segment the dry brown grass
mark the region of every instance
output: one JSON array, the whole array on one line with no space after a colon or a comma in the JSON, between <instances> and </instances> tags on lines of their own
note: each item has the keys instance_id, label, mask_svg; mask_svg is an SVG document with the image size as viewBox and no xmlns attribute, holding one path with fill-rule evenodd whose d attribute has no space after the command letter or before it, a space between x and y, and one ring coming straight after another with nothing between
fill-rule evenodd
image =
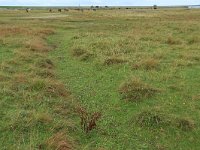
<instances>
[{"instance_id":1,"label":"dry brown grass","mask_svg":"<svg viewBox=\"0 0 200 150\"><path fill-rule=\"evenodd\" d=\"M45 142L44 146L42 145L39 146L39 149L44 149L44 148L48 149L61 150L73 150L74 148L73 144L68 138L66 133L64 132L59 132L55 134L51 137Z\"/></svg>"},{"instance_id":2,"label":"dry brown grass","mask_svg":"<svg viewBox=\"0 0 200 150\"><path fill-rule=\"evenodd\" d=\"M188 44L196 44L200 43L200 37L199 36L195 36L193 37L188 40Z\"/></svg>"},{"instance_id":3,"label":"dry brown grass","mask_svg":"<svg viewBox=\"0 0 200 150\"><path fill-rule=\"evenodd\" d=\"M18 74L14 74L13 77L13 81L16 83L27 83L28 81L27 75L23 73L16 73Z\"/></svg>"},{"instance_id":4,"label":"dry brown grass","mask_svg":"<svg viewBox=\"0 0 200 150\"><path fill-rule=\"evenodd\" d=\"M196 95L192 96L192 100L200 100L200 94L198 95Z\"/></svg>"},{"instance_id":5,"label":"dry brown grass","mask_svg":"<svg viewBox=\"0 0 200 150\"><path fill-rule=\"evenodd\" d=\"M140 101L144 99L153 97L155 94L160 92L160 90L156 88L152 87L152 86L145 83L139 79L137 78L133 78L128 81L121 84L119 89L119 93L120 93L123 99L135 102Z\"/></svg>"},{"instance_id":6,"label":"dry brown grass","mask_svg":"<svg viewBox=\"0 0 200 150\"><path fill-rule=\"evenodd\" d=\"M54 64L53 63L50 59L46 58L41 58L43 59L38 59L35 65L37 67L44 69L53 69L54 68Z\"/></svg>"},{"instance_id":7,"label":"dry brown grass","mask_svg":"<svg viewBox=\"0 0 200 150\"><path fill-rule=\"evenodd\" d=\"M28 89L28 90L33 91L40 91L41 94L42 92L45 96L50 97L69 97L71 94L66 88L64 84L56 80L50 79L52 80L48 80L35 78L33 80L32 78L31 84Z\"/></svg>"},{"instance_id":8,"label":"dry brown grass","mask_svg":"<svg viewBox=\"0 0 200 150\"><path fill-rule=\"evenodd\" d=\"M41 59L46 58L45 54L43 53L33 53L35 54L31 53L30 52L29 50L28 52L26 48L20 48L22 49L18 49L18 51L16 53L15 60L17 60L24 63L29 64L29 63L33 63L34 60L38 60Z\"/></svg>"},{"instance_id":9,"label":"dry brown grass","mask_svg":"<svg viewBox=\"0 0 200 150\"><path fill-rule=\"evenodd\" d=\"M167 44L172 45L177 45L182 44L182 41L180 39L176 39L171 36L169 36L166 42Z\"/></svg>"},{"instance_id":10,"label":"dry brown grass","mask_svg":"<svg viewBox=\"0 0 200 150\"><path fill-rule=\"evenodd\" d=\"M124 59L124 58L112 56L113 57L110 57L105 59L103 64L106 65L107 65L110 66L108 65L120 64L128 62L128 60Z\"/></svg>"},{"instance_id":11,"label":"dry brown grass","mask_svg":"<svg viewBox=\"0 0 200 150\"><path fill-rule=\"evenodd\" d=\"M55 78L56 76L54 71L50 69L36 69L35 71L36 73L35 74L40 77L43 78Z\"/></svg>"},{"instance_id":12,"label":"dry brown grass","mask_svg":"<svg viewBox=\"0 0 200 150\"><path fill-rule=\"evenodd\" d=\"M24 44L26 47L27 48L32 51L35 52L39 52L43 53L44 52L48 52L52 50L52 46L51 48L42 38L35 38L31 40L25 42Z\"/></svg>"},{"instance_id":13,"label":"dry brown grass","mask_svg":"<svg viewBox=\"0 0 200 150\"><path fill-rule=\"evenodd\" d=\"M69 97L71 94L66 88L64 84L58 81L51 81L46 85L45 90L45 92L48 97L49 95L55 97Z\"/></svg>"},{"instance_id":14,"label":"dry brown grass","mask_svg":"<svg viewBox=\"0 0 200 150\"><path fill-rule=\"evenodd\" d=\"M46 28L48 29L42 29L38 31L36 31L36 35L39 35L41 37L45 37L49 35L55 34L55 30L48 28L50 29Z\"/></svg>"},{"instance_id":15,"label":"dry brown grass","mask_svg":"<svg viewBox=\"0 0 200 150\"><path fill-rule=\"evenodd\" d=\"M6 73L12 74L17 72L16 68L15 67L4 62L5 63L0 64L0 70Z\"/></svg>"},{"instance_id":16,"label":"dry brown grass","mask_svg":"<svg viewBox=\"0 0 200 150\"><path fill-rule=\"evenodd\" d=\"M131 67L134 69L143 69L147 70L158 69L159 67L159 63L161 62L157 59L151 58L147 58L149 59L141 60L140 62L136 63Z\"/></svg>"},{"instance_id":17,"label":"dry brown grass","mask_svg":"<svg viewBox=\"0 0 200 150\"><path fill-rule=\"evenodd\" d=\"M0 35L3 37L7 36L11 36L19 34L28 34L30 31L27 29L23 27L11 26L7 26L9 27L0 27Z\"/></svg>"},{"instance_id":18,"label":"dry brown grass","mask_svg":"<svg viewBox=\"0 0 200 150\"><path fill-rule=\"evenodd\" d=\"M181 59L177 59L172 62L172 67L188 67L194 65L194 62L192 62L188 60Z\"/></svg>"},{"instance_id":19,"label":"dry brown grass","mask_svg":"<svg viewBox=\"0 0 200 150\"><path fill-rule=\"evenodd\" d=\"M73 48L72 50L72 54L73 56L78 58L82 61L86 61L92 58L94 55L90 53L86 50L82 48Z\"/></svg>"},{"instance_id":20,"label":"dry brown grass","mask_svg":"<svg viewBox=\"0 0 200 150\"><path fill-rule=\"evenodd\" d=\"M10 77L7 75L0 73L0 82L4 82L10 80Z\"/></svg>"},{"instance_id":21,"label":"dry brown grass","mask_svg":"<svg viewBox=\"0 0 200 150\"><path fill-rule=\"evenodd\" d=\"M188 52L186 53L187 52L180 54L179 58L180 56L180 59L188 61L190 61L195 62L193 61L199 62L200 60L200 56L198 54L190 52L189 54Z\"/></svg>"},{"instance_id":22,"label":"dry brown grass","mask_svg":"<svg viewBox=\"0 0 200 150\"><path fill-rule=\"evenodd\" d=\"M89 52L87 52L87 51L81 48L74 48L72 51L72 55L76 57L79 57Z\"/></svg>"},{"instance_id":23,"label":"dry brown grass","mask_svg":"<svg viewBox=\"0 0 200 150\"><path fill-rule=\"evenodd\" d=\"M71 112L72 106L70 102L71 94L66 88L64 84L57 79L54 70L55 66L52 60L48 58L48 52L54 48L48 44L46 40L47 36L55 33L54 30L47 28L43 28L31 27L31 29L24 27L11 26L5 27L0 27L0 44L6 44L13 53L13 58L4 61L0 65L0 85L2 97L10 100L10 105L6 108L9 112L11 107L13 108L13 112L7 116L10 121L2 120L5 121L5 126L2 127L5 132L9 132L15 131L17 136L22 133L22 138L29 137L28 132L43 132L44 137L50 133L56 133L62 129L58 127L59 121L63 123L60 127L66 131L70 122L68 118ZM41 140L46 140L45 144L39 146L39 149L46 149L69 150L74 149L71 142L69 142L68 138L64 132L59 132L47 140L42 138L34 139L34 148ZM56 107L66 115L60 118L61 114L55 113L54 108ZM54 115L58 116L57 117L55 122ZM26 144L31 144L28 140ZM13 143L17 145L15 140ZM12 48L16 46L16 49ZM42 105L39 104L41 101Z\"/></svg>"}]
</instances>

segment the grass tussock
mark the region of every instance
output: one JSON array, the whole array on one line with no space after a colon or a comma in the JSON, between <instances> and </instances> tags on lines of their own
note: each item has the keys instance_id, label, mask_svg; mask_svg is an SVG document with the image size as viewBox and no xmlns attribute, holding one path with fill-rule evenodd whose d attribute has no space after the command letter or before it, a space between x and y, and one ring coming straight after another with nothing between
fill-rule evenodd
<instances>
[{"instance_id":1,"label":"grass tussock","mask_svg":"<svg viewBox=\"0 0 200 150\"><path fill-rule=\"evenodd\" d=\"M23 73L18 73L13 75L13 79L14 81L12 82L19 83L27 83L28 81L27 75L26 75Z\"/></svg>"},{"instance_id":2,"label":"grass tussock","mask_svg":"<svg viewBox=\"0 0 200 150\"><path fill-rule=\"evenodd\" d=\"M177 124L177 127L184 131L190 131L194 129L195 128L195 124L194 120L193 120L189 118L177 118L176 120Z\"/></svg>"},{"instance_id":3,"label":"grass tussock","mask_svg":"<svg viewBox=\"0 0 200 150\"><path fill-rule=\"evenodd\" d=\"M78 58L82 61L86 61L92 58L94 55L85 50L86 49L80 48L75 48L72 50L72 54L73 56Z\"/></svg>"},{"instance_id":4,"label":"grass tussock","mask_svg":"<svg viewBox=\"0 0 200 150\"><path fill-rule=\"evenodd\" d=\"M55 30L51 29L43 29L38 31L37 30L36 35L38 35L44 37L54 34L55 34Z\"/></svg>"},{"instance_id":5,"label":"grass tussock","mask_svg":"<svg viewBox=\"0 0 200 150\"><path fill-rule=\"evenodd\" d=\"M71 94L66 88L64 84L62 83L57 82L59 81L55 81L48 83L45 88L45 92L48 97L49 95L55 97L69 97Z\"/></svg>"},{"instance_id":6,"label":"grass tussock","mask_svg":"<svg viewBox=\"0 0 200 150\"><path fill-rule=\"evenodd\" d=\"M144 99L150 98L157 94L160 90L156 88L155 88L150 85L146 83L145 83L139 79L138 78L134 78L130 80L125 82L120 85L119 92L121 95L123 99L135 102L140 101Z\"/></svg>"},{"instance_id":7,"label":"grass tussock","mask_svg":"<svg viewBox=\"0 0 200 150\"><path fill-rule=\"evenodd\" d=\"M170 124L171 121L170 120L165 114L155 110L148 110L144 111L137 115L136 123L142 127L163 127L169 124Z\"/></svg>"},{"instance_id":8,"label":"grass tussock","mask_svg":"<svg viewBox=\"0 0 200 150\"><path fill-rule=\"evenodd\" d=\"M103 64L106 65L108 65L109 67L109 65L122 64L127 62L127 60L123 58L112 56L114 57L110 57L105 59Z\"/></svg>"},{"instance_id":9,"label":"grass tussock","mask_svg":"<svg viewBox=\"0 0 200 150\"><path fill-rule=\"evenodd\" d=\"M172 45L178 45L182 44L182 41L171 36L169 36L166 42L167 44Z\"/></svg>"},{"instance_id":10,"label":"grass tussock","mask_svg":"<svg viewBox=\"0 0 200 150\"><path fill-rule=\"evenodd\" d=\"M150 109L152 110L147 110L143 111L137 115L135 121L136 119L136 124L137 124L142 127L155 128L162 128L169 127L181 129L183 131L192 131L195 127L195 125L194 120L193 120L189 118L184 118L176 117L172 115L167 114L163 112L159 111L155 109Z\"/></svg>"},{"instance_id":11,"label":"grass tussock","mask_svg":"<svg viewBox=\"0 0 200 150\"><path fill-rule=\"evenodd\" d=\"M34 110L28 110L22 109L21 111L16 113L15 116L15 118L13 118L9 125L9 127L11 130L15 130L21 132L27 132L31 130L32 128L36 128L37 126L41 126L46 127L51 124L53 123L53 119L51 115L47 113L37 112Z\"/></svg>"},{"instance_id":12,"label":"grass tussock","mask_svg":"<svg viewBox=\"0 0 200 150\"><path fill-rule=\"evenodd\" d=\"M196 95L192 96L192 100L200 100L200 94L198 95Z\"/></svg>"},{"instance_id":13,"label":"grass tussock","mask_svg":"<svg viewBox=\"0 0 200 150\"><path fill-rule=\"evenodd\" d=\"M36 119L38 123L39 122L43 124L48 124L52 122L53 120L52 116L50 114L46 113L39 113L36 115Z\"/></svg>"},{"instance_id":14,"label":"grass tussock","mask_svg":"<svg viewBox=\"0 0 200 150\"><path fill-rule=\"evenodd\" d=\"M66 132L59 132L53 135L43 144L39 145L39 149L50 149L54 150L52 149L57 150L72 150L74 149L74 145L69 139Z\"/></svg>"},{"instance_id":15,"label":"grass tussock","mask_svg":"<svg viewBox=\"0 0 200 150\"><path fill-rule=\"evenodd\" d=\"M152 58L148 58L150 59L146 59L134 64L132 67L134 69L142 69L149 70L158 69L159 67L160 61L156 59Z\"/></svg>"},{"instance_id":16,"label":"grass tussock","mask_svg":"<svg viewBox=\"0 0 200 150\"><path fill-rule=\"evenodd\" d=\"M46 58L42 58L44 59L38 59L35 65L35 66L40 68L43 69L53 69L54 68L54 64L53 63L50 59Z\"/></svg>"},{"instance_id":17,"label":"grass tussock","mask_svg":"<svg viewBox=\"0 0 200 150\"><path fill-rule=\"evenodd\" d=\"M76 57L79 57L87 53L87 51L81 48L74 48L72 51L72 55Z\"/></svg>"},{"instance_id":18,"label":"grass tussock","mask_svg":"<svg viewBox=\"0 0 200 150\"><path fill-rule=\"evenodd\" d=\"M42 78L55 78L56 76L54 71L50 69L37 69L35 75L36 75Z\"/></svg>"},{"instance_id":19,"label":"grass tussock","mask_svg":"<svg viewBox=\"0 0 200 150\"><path fill-rule=\"evenodd\" d=\"M55 80L51 80L37 79L33 79L31 82L31 84L28 89L31 91L40 91L44 95L48 97L69 97L71 95L69 91L66 89L65 85L60 82Z\"/></svg>"},{"instance_id":20,"label":"grass tussock","mask_svg":"<svg viewBox=\"0 0 200 150\"><path fill-rule=\"evenodd\" d=\"M48 52L52 50L52 49L53 48L48 45L47 44L43 39L39 38L36 38L29 41L26 41L25 44L26 48L27 48L32 51L35 52L42 52L40 53Z\"/></svg>"}]
</instances>

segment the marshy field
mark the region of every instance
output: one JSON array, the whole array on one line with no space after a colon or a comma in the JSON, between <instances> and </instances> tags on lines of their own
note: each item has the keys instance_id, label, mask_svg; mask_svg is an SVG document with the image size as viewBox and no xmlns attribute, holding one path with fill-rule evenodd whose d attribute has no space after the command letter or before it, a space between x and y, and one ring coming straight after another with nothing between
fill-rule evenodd
<instances>
[{"instance_id":1,"label":"marshy field","mask_svg":"<svg viewBox=\"0 0 200 150\"><path fill-rule=\"evenodd\" d=\"M0 10L0 150L12 150L16 149L23 150L49 150L136 150L200 150L200 9L114 9L112 10L86 10L82 11L72 10L60 13L55 10L51 13L46 10L33 10L28 13L24 10Z\"/></svg>"}]
</instances>

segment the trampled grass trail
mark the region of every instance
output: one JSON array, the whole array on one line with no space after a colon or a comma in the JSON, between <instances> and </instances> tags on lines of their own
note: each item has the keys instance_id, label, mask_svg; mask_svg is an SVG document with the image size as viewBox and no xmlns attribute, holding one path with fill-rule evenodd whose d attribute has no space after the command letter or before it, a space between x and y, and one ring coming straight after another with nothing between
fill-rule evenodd
<instances>
[{"instance_id":1,"label":"trampled grass trail","mask_svg":"<svg viewBox=\"0 0 200 150\"><path fill-rule=\"evenodd\" d=\"M92 135L85 135L80 128L79 134L81 135L79 138L83 145L87 144L91 147L101 147L112 148L113 146L120 149L127 148L145 146L138 143L136 139L132 137L131 131L130 124L127 122L130 115L135 111L139 110L143 106L139 104L131 103L126 103L119 99L118 90L120 83L130 75L130 71L128 66L121 67L117 66L113 67L108 67L102 66L102 64L87 62L80 61L72 56L70 49L71 40L74 35L76 31L68 31L64 30L66 31L62 31L51 39L51 41L59 41L59 45L55 51L50 54L52 59L56 59L56 65L58 69L59 75L60 79L65 82L67 87L69 87L72 94L77 98L78 102L90 112L98 111L102 113L102 117L99 123L101 127L96 131L89 133Z\"/></svg>"}]
</instances>

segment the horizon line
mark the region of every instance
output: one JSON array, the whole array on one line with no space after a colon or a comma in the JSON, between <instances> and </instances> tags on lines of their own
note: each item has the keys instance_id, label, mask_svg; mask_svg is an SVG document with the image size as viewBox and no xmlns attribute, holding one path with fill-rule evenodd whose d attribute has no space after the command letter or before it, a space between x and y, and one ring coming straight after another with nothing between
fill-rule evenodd
<instances>
[{"instance_id":1,"label":"horizon line","mask_svg":"<svg viewBox=\"0 0 200 150\"><path fill-rule=\"evenodd\" d=\"M82 6L76 5L0 5L0 7L23 7L27 6L32 7L88 7L95 6L106 7L104 6L113 7L149 7L154 5L80 5ZM180 6L178 7L185 6L200 6L200 4L193 4L189 5L191 4L185 5L160 5L154 4L161 7L169 7L169 6L173 7Z\"/></svg>"}]
</instances>

